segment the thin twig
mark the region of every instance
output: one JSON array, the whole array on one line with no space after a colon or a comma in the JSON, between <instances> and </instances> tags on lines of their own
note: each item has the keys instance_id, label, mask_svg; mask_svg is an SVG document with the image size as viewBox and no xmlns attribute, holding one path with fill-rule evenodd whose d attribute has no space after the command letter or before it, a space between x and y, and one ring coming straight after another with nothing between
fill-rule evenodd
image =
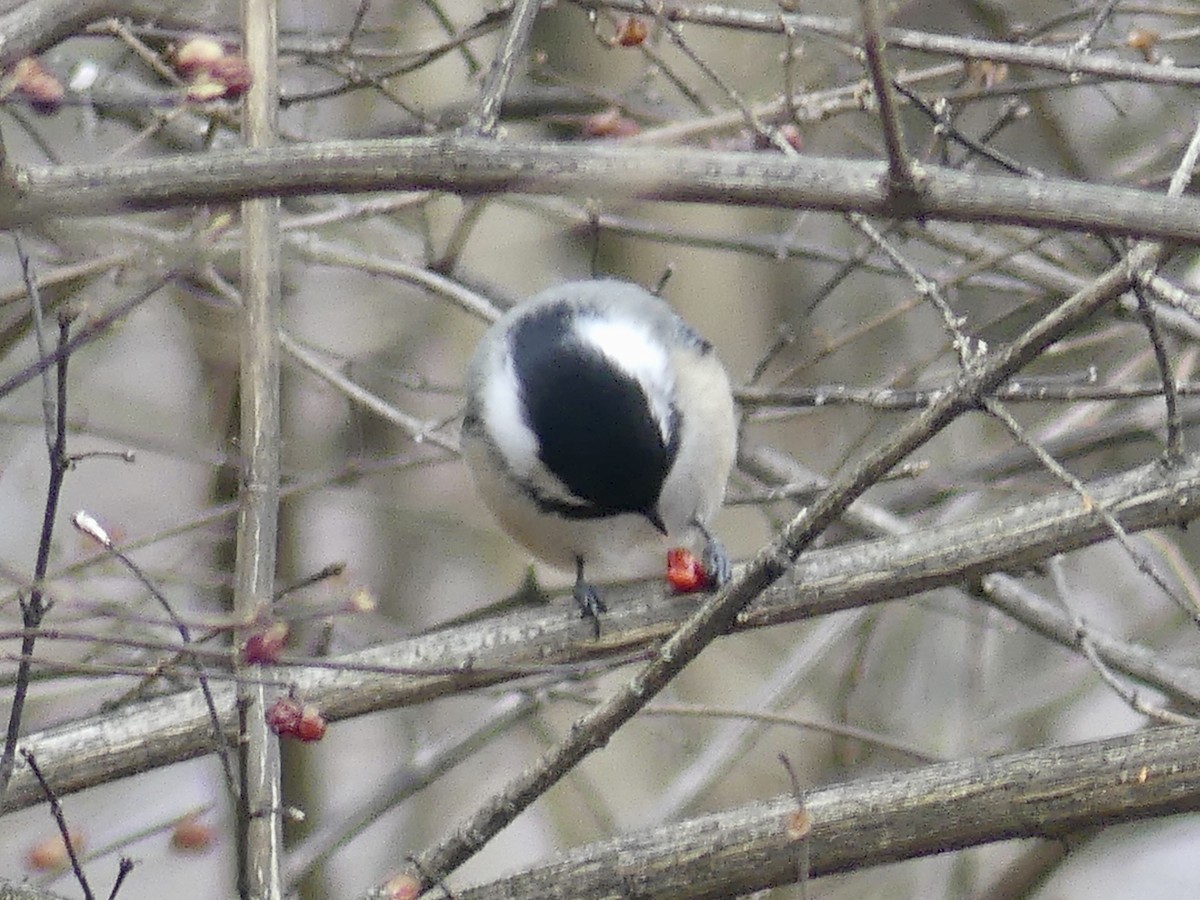
<instances>
[{"instance_id":1,"label":"thin twig","mask_svg":"<svg viewBox=\"0 0 1200 900\"><path fill-rule=\"evenodd\" d=\"M1026 432L1001 402L993 398L986 397L981 399L982 406L1005 426L1016 441L1032 453L1048 471L1078 494L1085 506L1100 516L1109 530L1134 563L1138 570L1144 574L1200 628L1200 611L1185 598L1179 595L1174 588L1156 568L1147 556L1135 547L1128 533L1108 508L1091 496L1086 487Z\"/></svg>"},{"instance_id":2,"label":"thin twig","mask_svg":"<svg viewBox=\"0 0 1200 900\"><path fill-rule=\"evenodd\" d=\"M47 358L51 352L45 332L43 306L37 280L33 275L30 260L23 247L19 232L14 231L12 235L17 254L26 295L29 299L31 308L31 317L39 358ZM42 397L43 419L47 452L52 455L55 447L56 398L52 378L48 369L42 371Z\"/></svg>"},{"instance_id":3,"label":"thin twig","mask_svg":"<svg viewBox=\"0 0 1200 900\"><path fill-rule=\"evenodd\" d=\"M280 348L306 369L342 393L349 399L401 428L417 443L427 442L455 454L459 453L458 442L444 436L439 432L437 423L423 421L402 411L356 383L319 358L317 354L302 345L281 329L278 334Z\"/></svg>"},{"instance_id":4,"label":"thin twig","mask_svg":"<svg viewBox=\"0 0 1200 900\"><path fill-rule=\"evenodd\" d=\"M867 67L877 103L887 156L889 188L901 202L916 202L918 187L912 162L906 149L890 75L887 71L884 53L879 10L875 0L860 0L862 35Z\"/></svg>"},{"instance_id":5,"label":"thin twig","mask_svg":"<svg viewBox=\"0 0 1200 900\"><path fill-rule=\"evenodd\" d=\"M838 384L806 387L738 388L735 396L742 406L751 410L764 409L797 409L844 405L863 406L878 410L902 411L925 408L945 386L903 389L897 388L859 388ZM1095 373L1084 373L1076 378L1033 378L1011 382L998 389L992 396L1006 402L1064 402L1068 403L1131 400L1161 397L1163 393L1162 381L1100 384L1095 383ZM1200 381L1174 384L1175 393L1180 396L1200 396Z\"/></svg>"},{"instance_id":6,"label":"thin twig","mask_svg":"<svg viewBox=\"0 0 1200 900\"><path fill-rule=\"evenodd\" d=\"M1147 331L1161 379L1161 393L1165 406L1167 435L1165 457L1168 464L1176 465L1184 458L1184 436L1182 420L1180 415L1174 368L1165 344L1155 308L1148 299L1140 283L1136 282L1131 287L1137 302L1139 315Z\"/></svg>"},{"instance_id":7,"label":"thin twig","mask_svg":"<svg viewBox=\"0 0 1200 900\"><path fill-rule=\"evenodd\" d=\"M688 59L699 68L706 78L719 88L740 112L747 126L758 136L786 154L795 154L795 149L779 134L777 129L768 127L734 87L713 68L706 59L695 51L684 38L682 32L667 15L663 7L648 0L643 0L643 12L654 17L664 32Z\"/></svg>"},{"instance_id":8,"label":"thin twig","mask_svg":"<svg viewBox=\"0 0 1200 900\"><path fill-rule=\"evenodd\" d=\"M1146 282L1151 273L1148 269L1140 273L1134 285L1139 310L1148 332L1163 381L1163 391L1167 420L1167 461L1173 465L1183 457L1183 430L1179 414L1172 366L1157 325L1157 316L1139 288ZM1196 124L1187 147L1172 175L1167 191L1168 196L1179 196L1190 182L1200 155L1200 123Z\"/></svg>"},{"instance_id":9,"label":"thin twig","mask_svg":"<svg viewBox=\"0 0 1200 900\"><path fill-rule=\"evenodd\" d=\"M173 278L173 274L167 274L159 278L149 287L119 304L108 312L87 322L76 336L58 346L54 352L42 357L35 363L0 384L0 399L6 396L58 363L83 346L87 345L105 332L109 326L122 318L158 291Z\"/></svg>"},{"instance_id":10,"label":"thin twig","mask_svg":"<svg viewBox=\"0 0 1200 900\"><path fill-rule=\"evenodd\" d=\"M801 789L799 779L789 758L783 752L777 756L786 771L797 808L789 819L789 830L794 833L800 845L800 858L797 864L796 881L799 885L801 900L809 900L808 886L811 866L810 851L808 838L812 829L811 819L805 808L803 793Z\"/></svg>"},{"instance_id":11,"label":"thin twig","mask_svg":"<svg viewBox=\"0 0 1200 900\"><path fill-rule=\"evenodd\" d=\"M94 540L125 567L163 608L185 646L193 644L190 628L174 609L172 604L153 582L131 558L115 546L107 532L94 517L83 511L77 511L72 518L72 523L78 530ZM240 793L231 766L225 734L202 660L184 650L197 676L197 681L205 701L227 788L231 798L236 799Z\"/></svg>"},{"instance_id":12,"label":"thin twig","mask_svg":"<svg viewBox=\"0 0 1200 900\"><path fill-rule=\"evenodd\" d=\"M1200 321L1200 299L1194 294L1173 283L1159 273L1152 273L1143 280L1142 287L1150 291L1158 300L1167 305L1183 312L1194 320Z\"/></svg>"},{"instance_id":13,"label":"thin twig","mask_svg":"<svg viewBox=\"0 0 1200 900\"><path fill-rule=\"evenodd\" d=\"M865 216L850 212L845 218L891 260L898 270L908 277L918 295L928 299L938 312L951 344L958 357L961 369L970 369L984 347L979 341L973 339L962 330L966 319L955 314L936 282L920 273Z\"/></svg>"},{"instance_id":14,"label":"thin twig","mask_svg":"<svg viewBox=\"0 0 1200 900\"><path fill-rule=\"evenodd\" d=\"M118 868L118 873L116 877L112 888L108 896L108 900L115 900L124 882L135 866L134 862L130 857L122 856L119 861Z\"/></svg>"},{"instance_id":15,"label":"thin twig","mask_svg":"<svg viewBox=\"0 0 1200 900\"><path fill-rule=\"evenodd\" d=\"M504 97L509 87L517 63L523 56L537 16L540 10L541 0L515 0L511 17L475 108L470 113L463 131L481 137L494 136Z\"/></svg>"},{"instance_id":16,"label":"thin twig","mask_svg":"<svg viewBox=\"0 0 1200 900\"><path fill-rule=\"evenodd\" d=\"M1194 717L1183 715L1145 701L1136 689L1122 681L1100 657L1089 635L1087 627L1082 619L1077 619L1080 646L1084 655L1107 686L1133 710L1159 724L1186 724L1193 725L1200 721Z\"/></svg>"},{"instance_id":17,"label":"thin twig","mask_svg":"<svg viewBox=\"0 0 1200 900\"><path fill-rule=\"evenodd\" d=\"M36 642L35 634L50 606L45 597L45 586L54 528L63 481L70 465L66 452L67 356L62 352L69 343L70 321L64 316L60 316L57 357L57 385L53 439L48 449L49 476L32 586L28 598L21 598L22 626L21 655L7 724L3 751L0 755L0 801L2 801L12 777L24 708L28 693L31 668Z\"/></svg>"},{"instance_id":18,"label":"thin twig","mask_svg":"<svg viewBox=\"0 0 1200 900\"><path fill-rule=\"evenodd\" d=\"M22 749L21 754L37 780L49 804L70 861L73 872L84 894L86 900L94 900L94 896L80 863L60 801L46 780L33 753L27 749Z\"/></svg>"},{"instance_id":19,"label":"thin twig","mask_svg":"<svg viewBox=\"0 0 1200 900\"><path fill-rule=\"evenodd\" d=\"M985 158L1011 173L1036 178L1045 177L1044 173L1013 158L989 146L984 140L973 138L956 127L947 113L948 101L940 100L931 105L925 102L916 91L906 86L902 80L893 77L891 83L895 90L904 96L917 109L933 121L935 133L949 138L972 152Z\"/></svg>"},{"instance_id":20,"label":"thin twig","mask_svg":"<svg viewBox=\"0 0 1200 900\"><path fill-rule=\"evenodd\" d=\"M1105 0L1096 11L1092 21L1087 29L1071 47L1071 53L1085 54L1090 51L1092 44L1102 28L1110 19L1117 4L1117 0Z\"/></svg>"},{"instance_id":21,"label":"thin twig","mask_svg":"<svg viewBox=\"0 0 1200 900\"><path fill-rule=\"evenodd\" d=\"M744 720L761 725L779 726L802 730L814 731L852 740L867 746L906 757L916 762L926 763L946 761L946 758L880 733L839 722L818 720L811 717L701 704L669 703L655 701L645 707L641 714L650 716L707 718L722 720ZM565 699L594 706L598 701L588 696L560 690L548 692L548 699ZM670 815L658 814L653 817L654 823L673 819L682 806L670 811Z\"/></svg>"}]
</instances>

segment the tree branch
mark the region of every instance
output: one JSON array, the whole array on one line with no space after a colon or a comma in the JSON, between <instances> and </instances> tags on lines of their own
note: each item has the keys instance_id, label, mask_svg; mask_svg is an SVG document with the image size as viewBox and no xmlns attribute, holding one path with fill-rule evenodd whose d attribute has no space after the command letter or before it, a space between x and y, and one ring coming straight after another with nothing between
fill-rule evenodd
<instances>
[{"instance_id":1,"label":"tree branch","mask_svg":"<svg viewBox=\"0 0 1200 900\"><path fill-rule=\"evenodd\" d=\"M610 608L602 641L594 642L589 629L569 609L523 611L308 665L286 662L270 672L275 680L290 683L331 720L407 705L592 661L644 651L675 631L695 605L694 597L670 598L657 583L624 591L608 590ZM786 579L763 594L740 615L735 630L768 626L903 597L1006 569L1010 570L1112 537L1097 512L1084 509L1074 492L1065 491L991 515L895 537L806 553ZM35 734L24 739L62 796L96 784L211 752L216 748L202 696L195 690L155 699ZM1156 463L1089 485L1089 490L1130 532L1188 521L1200 513L1200 462L1168 470ZM1087 635L1108 665L1185 703L1200 704L1200 669L1168 665L1150 650L1091 629ZM1003 575L1004 582L987 582L990 601L1063 646L1078 650L1077 629L1071 619L1048 602L1023 597ZM21 809L41 800L35 781L19 759L2 811ZM213 684L214 700L233 736L233 691L228 685Z\"/></svg>"},{"instance_id":2,"label":"tree branch","mask_svg":"<svg viewBox=\"0 0 1200 900\"><path fill-rule=\"evenodd\" d=\"M1146 83L1195 86L1200 85L1200 68L1125 60L1112 55L1090 53L1085 55L1066 53L1061 47L988 40L899 28L881 29L882 42L892 47L956 57L966 60L987 60L1075 75L1079 74ZM669 21L784 35L789 28L798 33L811 32L857 45L862 39L860 24L852 18L762 11L718 3L676 4L666 5L661 14ZM642 0L578 0L584 8L599 7L637 14L643 9Z\"/></svg>"},{"instance_id":3,"label":"tree branch","mask_svg":"<svg viewBox=\"0 0 1200 900\"><path fill-rule=\"evenodd\" d=\"M560 195L573 193L607 201L642 199L848 212L889 217L919 216L980 223L991 222L1160 238L1200 244L1200 200L1190 197L1168 198L1161 193L1067 180L972 174L925 165L919 204L897 205L887 186L885 163L756 152L728 152L683 148L662 149L593 144L553 144L445 136L372 141L345 141L245 150L224 150L116 164L57 166L12 166L19 199L0 210L0 229L58 216L83 216L242 201L252 197L429 189L469 195L495 193Z\"/></svg>"},{"instance_id":4,"label":"tree branch","mask_svg":"<svg viewBox=\"0 0 1200 900\"><path fill-rule=\"evenodd\" d=\"M244 239L241 258L241 294L243 298L239 378L241 401L239 507L233 602L235 614L245 623L256 622L269 609L274 592L278 536L281 429L279 328L281 299L279 199L263 198L242 204ZM241 787L238 806L238 889L242 900L279 900L283 895L281 875L283 805L278 741L264 718L270 698L258 666L239 666L237 693ZM243 135L248 147L267 147L275 142L278 104L276 0L242 0L242 21L246 57L254 79L243 109ZM246 632L237 632L234 639L242 640Z\"/></svg>"},{"instance_id":5,"label":"tree branch","mask_svg":"<svg viewBox=\"0 0 1200 900\"><path fill-rule=\"evenodd\" d=\"M816 877L1013 838L1058 836L1086 828L1200 809L1200 734L1192 725L1157 729L1089 743L1045 748L990 758L955 761L804 792L803 808L813 826L807 836L810 875ZM797 813L796 799L786 796L578 848L547 863L485 885L454 891L459 900L549 900L572 897L653 896L657 898L724 898L796 882L801 843L788 821Z\"/></svg>"}]
</instances>

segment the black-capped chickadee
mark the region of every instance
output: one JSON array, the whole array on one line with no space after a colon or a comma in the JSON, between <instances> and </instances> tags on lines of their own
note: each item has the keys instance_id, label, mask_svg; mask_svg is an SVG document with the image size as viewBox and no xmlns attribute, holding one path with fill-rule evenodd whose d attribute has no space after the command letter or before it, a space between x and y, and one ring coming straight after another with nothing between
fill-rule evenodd
<instances>
[{"instance_id":1,"label":"black-capped chickadee","mask_svg":"<svg viewBox=\"0 0 1200 900\"><path fill-rule=\"evenodd\" d=\"M711 583L721 585L731 576L728 558L707 524L720 506L736 448L736 419L728 377L711 346L674 313L662 299L633 284L614 280L568 282L540 293L510 309L483 336L471 360L466 379L467 405L462 434L463 451L483 500L509 534L545 562L577 573L573 593L583 615L596 623L606 606L583 573L593 567L628 571L635 559L652 549L661 562L666 544L704 539L702 562Z\"/></svg>"}]
</instances>

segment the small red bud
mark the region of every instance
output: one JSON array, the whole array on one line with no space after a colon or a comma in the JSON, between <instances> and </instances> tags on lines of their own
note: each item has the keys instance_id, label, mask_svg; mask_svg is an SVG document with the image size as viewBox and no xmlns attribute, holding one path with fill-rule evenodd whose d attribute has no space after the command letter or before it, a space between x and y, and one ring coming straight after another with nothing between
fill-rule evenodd
<instances>
[{"instance_id":1,"label":"small red bud","mask_svg":"<svg viewBox=\"0 0 1200 900\"><path fill-rule=\"evenodd\" d=\"M225 56L225 49L217 40L206 36L195 36L179 46L172 57L172 63L177 72L186 77L193 77L207 72L212 64Z\"/></svg>"},{"instance_id":2,"label":"small red bud","mask_svg":"<svg viewBox=\"0 0 1200 900\"><path fill-rule=\"evenodd\" d=\"M57 77L45 70L35 57L24 57L16 62L9 73L13 89L28 101L31 107L36 111L43 114L55 113L61 106L65 93L65 89Z\"/></svg>"},{"instance_id":3,"label":"small red bud","mask_svg":"<svg viewBox=\"0 0 1200 900\"><path fill-rule=\"evenodd\" d=\"M283 738L293 738L306 742L319 741L323 736L328 725L316 706L309 704L301 704L295 697L285 696L276 699L267 710L265 714L266 722L273 732Z\"/></svg>"},{"instance_id":4,"label":"small red bud","mask_svg":"<svg viewBox=\"0 0 1200 900\"><path fill-rule=\"evenodd\" d=\"M584 119L581 130L584 137L601 138L617 138L633 136L640 132L640 125L634 120L621 114L620 110L615 107L589 116Z\"/></svg>"},{"instance_id":5,"label":"small red bud","mask_svg":"<svg viewBox=\"0 0 1200 900\"><path fill-rule=\"evenodd\" d=\"M617 27L615 42L622 47L633 47L641 45L648 36L648 28L644 20L633 16L625 18Z\"/></svg>"},{"instance_id":6,"label":"small red bud","mask_svg":"<svg viewBox=\"0 0 1200 900\"><path fill-rule=\"evenodd\" d=\"M416 900L422 892L420 883L413 875L403 874L394 877L384 885L384 896L390 900Z\"/></svg>"},{"instance_id":7,"label":"small red bud","mask_svg":"<svg viewBox=\"0 0 1200 900\"><path fill-rule=\"evenodd\" d=\"M275 622L249 637L246 641L242 651L242 661L248 664L276 663L286 643L289 632L289 628L286 622Z\"/></svg>"},{"instance_id":8,"label":"small red bud","mask_svg":"<svg viewBox=\"0 0 1200 900\"><path fill-rule=\"evenodd\" d=\"M207 71L209 79L225 86L224 97L228 99L238 99L252 86L253 80L249 66L245 59L238 55L230 54L216 60L209 66Z\"/></svg>"}]
</instances>

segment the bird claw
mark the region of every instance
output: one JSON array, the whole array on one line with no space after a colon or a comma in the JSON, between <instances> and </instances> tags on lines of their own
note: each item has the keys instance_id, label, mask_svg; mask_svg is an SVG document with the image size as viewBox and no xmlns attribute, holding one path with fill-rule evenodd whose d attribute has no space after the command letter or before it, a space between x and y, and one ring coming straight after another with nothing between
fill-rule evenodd
<instances>
[{"instance_id":1,"label":"bird claw","mask_svg":"<svg viewBox=\"0 0 1200 900\"><path fill-rule=\"evenodd\" d=\"M729 582L732 576L732 566L728 555L721 541L710 534L706 536L706 541L701 560L709 585L715 589L719 589Z\"/></svg>"},{"instance_id":2,"label":"bird claw","mask_svg":"<svg viewBox=\"0 0 1200 900\"><path fill-rule=\"evenodd\" d=\"M580 618L592 620L595 637L599 640L600 634L600 614L607 612L607 607L597 590L581 577L576 580L572 593L575 600L580 609Z\"/></svg>"}]
</instances>

